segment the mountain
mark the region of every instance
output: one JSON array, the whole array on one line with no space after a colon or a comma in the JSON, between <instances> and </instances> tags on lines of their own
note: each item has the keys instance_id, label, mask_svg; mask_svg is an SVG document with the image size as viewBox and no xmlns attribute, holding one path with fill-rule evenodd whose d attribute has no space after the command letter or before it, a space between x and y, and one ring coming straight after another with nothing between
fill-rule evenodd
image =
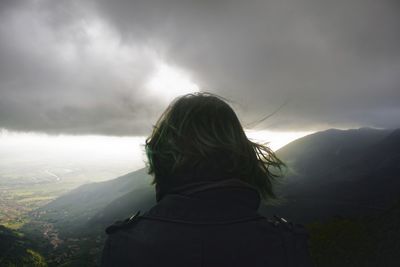
<instances>
[{"instance_id":1,"label":"mountain","mask_svg":"<svg viewBox=\"0 0 400 267\"><path fill-rule=\"evenodd\" d=\"M152 207L155 203L154 189L150 187L136 189L114 200L104 207L98 212L89 220L89 224L94 225L98 225L103 228L111 223L125 218L131 215L137 211L145 211Z\"/></svg>"},{"instance_id":2,"label":"mountain","mask_svg":"<svg viewBox=\"0 0 400 267\"><path fill-rule=\"evenodd\" d=\"M144 211L151 207L155 202L155 192L151 182L152 178L146 173L147 169L143 168L112 180L102 182L86 184L75 189L31 213L31 222L26 224L20 229L30 240L34 240L38 250L46 259L48 266L98 266L101 252L106 235L104 229L117 220L124 219L139 210Z\"/></svg>"},{"instance_id":3,"label":"mountain","mask_svg":"<svg viewBox=\"0 0 400 267\"><path fill-rule=\"evenodd\" d=\"M0 266L34 266L43 267L47 266L46 259L32 248L32 240L28 240L24 238L22 234L12 230L0 225Z\"/></svg>"},{"instance_id":4,"label":"mountain","mask_svg":"<svg viewBox=\"0 0 400 267\"><path fill-rule=\"evenodd\" d=\"M365 128L345 130L331 129L306 136L291 143L277 151L278 156L289 166L289 172L278 189L283 199L282 204L275 206L261 206L260 212L268 216L275 214L303 223L335 216L347 216L365 214L376 214L385 209L400 195L400 179L398 179L400 171L400 130L384 130ZM138 210L145 211L155 203L154 189L150 184L151 178L144 168L109 181L84 185L61 197L39 210L46 215L41 218L53 223L63 229L68 229L72 232L78 232L86 229L103 228L117 220L127 217Z\"/></svg>"},{"instance_id":5,"label":"mountain","mask_svg":"<svg viewBox=\"0 0 400 267\"><path fill-rule=\"evenodd\" d=\"M400 255L398 252L400 248L400 201L395 203L388 209L383 212L378 216L370 216L366 218L348 219L350 218L334 218L324 223L316 222L305 225L309 229L310 236L309 245L316 266L331 267L339 266L348 267L386 266L391 267L399 266L400 260Z\"/></svg>"},{"instance_id":6,"label":"mountain","mask_svg":"<svg viewBox=\"0 0 400 267\"><path fill-rule=\"evenodd\" d=\"M375 218L369 221L368 224L373 241L377 248L374 253L375 255L375 266L398 266L400 262L400 254L398 253L400 250L400 201L398 201L388 209Z\"/></svg>"},{"instance_id":7,"label":"mountain","mask_svg":"<svg viewBox=\"0 0 400 267\"><path fill-rule=\"evenodd\" d=\"M295 176L317 176L324 175L324 173L349 161L352 161L362 156L369 147L377 143L390 134L391 130L382 130L365 128L345 130L331 129L324 131L315 133L296 140L290 143L277 151L277 155L289 165Z\"/></svg>"},{"instance_id":8,"label":"mountain","mask_svg":"<svg viewBox=\"0 0 400 267\"><path fill-rule=\"evenodd\" d=\"M86 184L58 198L54 201L34 212L34 216L39 219L52 223L63 232L71 233L75 234L89 231L93 231L98 228L103 228L117 220L122 219L139 210L143 210L148 208L155 203L155 198L153 186L151 186L151 177L146 173L146 169L143 168L112 180L102 182Z\"/></svg>"},{"instance_id":9,"label":"mountain","mask_svg":"<svg viewBox=\"0 0 400 267\"><path fill-rule=\"evenodd\" d=\"M358 216L378 214L395 202L400 195L400 130L383 130L363 128L354 130L339 130L333 129L313 134L297 140L276 152L290 168L288 177L284 179L284 183L278 188L284 199L283 204L276 206L268 206L262 208L263 213L267 215L278 214L291 220L304 223L310 222L314 220L322 220L337 216Z\"/></svg>"},{"instance_id":10,"label":"mountain","mask_svg":"<svg viewBox=\"0 0 400 267\"><path fill-rule=\"evenodd\" d=\"M318 266L357 266L343 264L350 258L359 259L365 256L365 246L358 246L366 240L370 243L379 242L382 246L373 250L381 250L372 260L379 261L387 259L391 262L397 261L397 257L392 255L399 244L390 242L390 235L398 236L399 205L387 211L400 194L400 130L384 130L361 128L362 129L344 130L332 129L312 134L294 141L277 151L278 156L288 165L288 174L277 187L282 199L279 205L261 205L259 212L267 216L279 215L292 221L314 226L311 230L313 245L313 257L323 263ZM104 230L106 226L117 220L127 218L138 210L145 211L155 204L155 194L150 177L144 168L109 181L86 184L66 194L31 214L38 221L42 222L52 231L50 236L59 245L57 249L43 247L43 254L51 265L58 266L62 262L69 266L97 266L105 235ZM26 234L38 237L42 234L32 225L27 225ZM358 251L359 258L337 249L345 246L350 251ZM384 259L378 255L388 255ZM368 230L358 231L359 227ZM332 262L332 257L338 260Z\"/></svg>"}]
</instances>

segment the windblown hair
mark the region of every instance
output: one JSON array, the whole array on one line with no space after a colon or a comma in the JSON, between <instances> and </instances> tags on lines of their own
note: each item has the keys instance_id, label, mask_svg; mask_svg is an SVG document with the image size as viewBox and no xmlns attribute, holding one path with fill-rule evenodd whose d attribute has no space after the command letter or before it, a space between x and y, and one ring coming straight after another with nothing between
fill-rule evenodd
<instances>
[{"instance_id":1,"label":"windblown hair","mask_svg":"<svg viewBox=\"0 0 400 267\"><path fill-rule=\"evenodd\" d=\"M274 180L282 175L282 169L285 165L265 143L259 144L248 139L238 118L226 99L208 92L200 92L198 93L191 93L175 98L170 104L157 121L150 136L145 140L145 149L148 160L148 174L155 176L151 184L157 184L163 179L170 177L185 177L185 173L191 173L195 168L221 174L220 177L238 178L256 188L264 201L277 198L273 188ZM168 181L161 181L167 184Z\"/></svg>"}]
</instances>

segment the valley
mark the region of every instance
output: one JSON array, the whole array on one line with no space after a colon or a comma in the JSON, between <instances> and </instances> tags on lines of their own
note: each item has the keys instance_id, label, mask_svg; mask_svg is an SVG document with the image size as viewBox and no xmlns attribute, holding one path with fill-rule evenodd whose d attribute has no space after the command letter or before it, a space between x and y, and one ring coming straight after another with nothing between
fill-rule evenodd
<instances>
[{"instance_id":1,"label":"valley","mask_svg":"<svg viewBox=\"0 0 400 267\"><path fill-rule=\"evenodd\" d=\"M400 240L399 222L400 168L400 130L382 130L361 128L352 130L339 130L333 129L313 134L299 139L278 150L276 154L288 164L288 173L277 186L281 202L273 205L261 205L259 212L268 217L276 214L291 221L305 224L310 232L310 241L313 257L318 266L375 266L367 263L387 262L386 266L397 266L392 263L400 260L393 251L399 244L387 237L392 236ZM87 172L75 170L75 177L72 172L46 167L41 170L42 175L30 180L19 180L17 175L1 180L0 189L0 224L5 226L12 240L21 238L19 249L25 248L24 257L31 257L26 249L30 249L39 255L36 260L45 259L47 266L98 266L105 236L104 228L117 220L129 217L138 210L145 211L155 204L155 192L145 168L140 168L132 172L116 173L113 179L104 179L107 175L101 168ZM69 166L65 169L74 170Z\"/></svg>"}]
</instances>

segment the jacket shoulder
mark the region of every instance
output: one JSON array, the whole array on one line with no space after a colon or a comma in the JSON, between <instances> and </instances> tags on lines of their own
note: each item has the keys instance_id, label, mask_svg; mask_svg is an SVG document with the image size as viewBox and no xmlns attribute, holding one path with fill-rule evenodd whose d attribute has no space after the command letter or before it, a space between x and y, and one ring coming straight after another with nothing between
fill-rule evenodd
<instances>
[{"instance_id":1,"label":"jacket shoulder","mask_svg":"<svg viewBox=\"0 0 400 267\"><path fill-rule=\"evenodd\" d=\"M128 229L132 227L136 224L136 222L140 220L141 216L140 215L140 211L137 211L136 213L122 221L117 221L113 224L109 226L105 229L105 231L108 235L113 234L119 231L124 229Z\"/></svg>"},{"instance_id":2,"label":"jacket shoulder","mask_svg":"<svg viewBox=\"0 0 400 267\"><path fill-rule=\"evenodd\" d=\"M308 237L309 235L308 231L304 226L303 224L295 223L292 222L282 217L275 215L274 214L273 218L269 218L267 219L269 223L275 227L287 232L291 232L295 234L297 234L304 235Z\"/></svg>"},{"instance_id":3,"label":"jacket shoulder","mask_svg":"<svg viewBox=\"0 0 400 267\"><path fill-rule=\"evenodd\" d=\"M281 217L274 215L274 218L268 219L269 223L280 230L282 236L287 257L286 256L287 266L305 267L309 267L314 266L312 259L310 254L308 241L310 236L308 231L303 224L294 223L287 220Z\"/></svg>"}]
</instances>

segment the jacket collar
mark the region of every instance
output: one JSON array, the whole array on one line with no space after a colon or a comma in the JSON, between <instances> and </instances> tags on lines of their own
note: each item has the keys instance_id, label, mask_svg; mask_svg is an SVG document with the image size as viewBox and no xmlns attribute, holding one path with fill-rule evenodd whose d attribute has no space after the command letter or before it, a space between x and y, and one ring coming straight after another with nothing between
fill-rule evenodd
<instances>
[{"instance_id":1,"label":"jacket collar","mask_svg":"<svg viewBox=\"0 0 400 267\"><path fill-rule=\"evenodd\" d=\"M260 197L258 191L250 185L238 179L227 179L217 182L209 182L191 183L176 189L166 195L152 208L142 216L150 219L154 219L177 222L198 223L220 223L241 220L245 220L250 218L261 217L257 212L260 202Z\"/></svg>"}]
</instances>

